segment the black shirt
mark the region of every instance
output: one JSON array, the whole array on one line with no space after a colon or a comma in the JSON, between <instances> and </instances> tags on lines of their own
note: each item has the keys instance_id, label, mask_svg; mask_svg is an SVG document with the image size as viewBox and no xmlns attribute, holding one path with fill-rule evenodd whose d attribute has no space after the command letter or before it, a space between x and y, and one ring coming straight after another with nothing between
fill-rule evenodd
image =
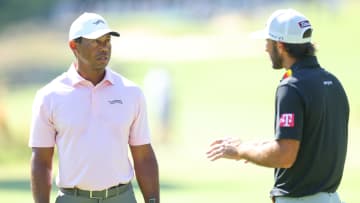
<instances>
[{"instance_id":1,"label":"black shirt","mask_svg":"<svg viewBox=\"0 0 360 203\"><path fill-rule=\"evenodd\" d=\"M277 89L276 95L275 134L276 139L295 139L300 141L300 146L296 160L291 168L275 168L275 182L274 187L271 191L271 196L279 196L298 197L310 195L320 192L335 192L339 185L342 177L347 148L348 131L349 106L346 94L339 80L334 76L320 67L315 56L311 56L297 62L291 67L292 72L291 76L281 81Z\"/></svg>"}]
</instances>

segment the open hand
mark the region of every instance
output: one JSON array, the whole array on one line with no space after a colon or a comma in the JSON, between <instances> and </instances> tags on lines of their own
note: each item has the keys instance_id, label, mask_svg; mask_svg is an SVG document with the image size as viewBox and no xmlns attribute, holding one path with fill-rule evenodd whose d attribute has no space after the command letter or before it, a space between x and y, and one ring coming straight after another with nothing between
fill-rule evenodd
<instances>
[{"instance_id":1,"label":"open hand","mask_svg":"<svg viewBox=\"0 0 360 203\"><path fill-rule=\"evenodd\" d=\"M223 139L219 139L214 141L210 146L210 150L206 153L208 158L212 161L214 161L220 158L234 159L238 160L242 159L239 157L238 150L238 146L239 146L241 142L239 139L229 138L225 138Z\"/></svg>"}]
</instances>

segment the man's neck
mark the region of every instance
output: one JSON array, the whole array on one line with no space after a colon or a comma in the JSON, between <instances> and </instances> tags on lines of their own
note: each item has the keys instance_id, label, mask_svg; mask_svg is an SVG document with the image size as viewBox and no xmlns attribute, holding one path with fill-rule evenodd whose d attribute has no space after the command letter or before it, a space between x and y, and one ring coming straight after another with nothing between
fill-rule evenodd
<instances>
[{"instance_id":1,"label":"man's neck","mask_svg":"<svg viewBox=\"0 0 360 203\"><path fill-rule=\"evenodd\" d=\"M290 69L292 65L296 62L296 59L291 57L284 57L283 62L283 66L286 70Z\"/></svg>"},{"instance_id":2,"label":"man's neck","mask_svg":"<svg viewBox=\"0 0 360 203\"><path fill-rule=\"evenodd\" d=\"M105 76L105 68L97 68L87 67L83 65L80 65L75 63L75 67L80 76L81 76L85 79L89 81L95 86L102 81Z\"/></svg>"}]
</instances>

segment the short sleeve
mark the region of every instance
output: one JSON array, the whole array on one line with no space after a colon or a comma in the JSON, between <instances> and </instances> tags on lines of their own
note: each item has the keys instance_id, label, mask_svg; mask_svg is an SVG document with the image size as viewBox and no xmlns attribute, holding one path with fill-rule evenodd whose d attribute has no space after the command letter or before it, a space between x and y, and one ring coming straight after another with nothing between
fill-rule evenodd
<instances>
[{"instance_id":1,"label":"short sleeve","mask_svg":"<svg viewBox=\"0 0 360 203\"><path fill-rule=\"evenodd\" d=\"M145 98L144 94L140 91L139 91L137 104L136 109L136 113L135 118L132 124L130 129L130 133L129 144L133 146L138 145L142 145L151 143L150 142L150 132L148 124L147 112Z\"/></svg>"},{"instance_id":2,"label":"short sleeve","mask_svg":"<svg viewBox=\"0 0 360 203\"><path fill-rule=\"evenodd\" d=\"M50 106L49 101L47 101L41 91L38 91L35 97L32 109L32 119L30 131L29 146L30 147L52 147L55 145L55 141L56 131L53 124L49 107Z\"/></svg>"},{"instance_id":3,"label":"short sleeve","mask_svg":"<svg viewBox=\"0 0 360 203\"><path fill-rule=\"evenodd\" d=\"M276 107L275 130L275 135L276 139L285 139L283 138L301 140L302 138L303 127L304 111L304 107L302 99L295 88L287 85L279 86L276 93Z\"/></svg>"}]
</instances>

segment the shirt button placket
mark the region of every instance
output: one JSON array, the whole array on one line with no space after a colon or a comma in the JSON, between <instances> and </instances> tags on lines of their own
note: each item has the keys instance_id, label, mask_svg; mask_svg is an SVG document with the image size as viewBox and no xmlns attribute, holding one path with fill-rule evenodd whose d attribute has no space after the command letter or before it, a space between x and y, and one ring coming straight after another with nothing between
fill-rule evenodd
<instances>
[{"instance_id":1,"label":"shirt button placket","mask_svg":"<svg viewBox=\"0 0 360 203\"><path fill-rule=\"evenodd\" d=\"M93 114L92 112L92 116L96 117L97 112L97 108L96 105L97 107L96 94L96 87L92 87L91 94L91 100L92 106L91 106Z\"/></svg>"}]
</instances>

